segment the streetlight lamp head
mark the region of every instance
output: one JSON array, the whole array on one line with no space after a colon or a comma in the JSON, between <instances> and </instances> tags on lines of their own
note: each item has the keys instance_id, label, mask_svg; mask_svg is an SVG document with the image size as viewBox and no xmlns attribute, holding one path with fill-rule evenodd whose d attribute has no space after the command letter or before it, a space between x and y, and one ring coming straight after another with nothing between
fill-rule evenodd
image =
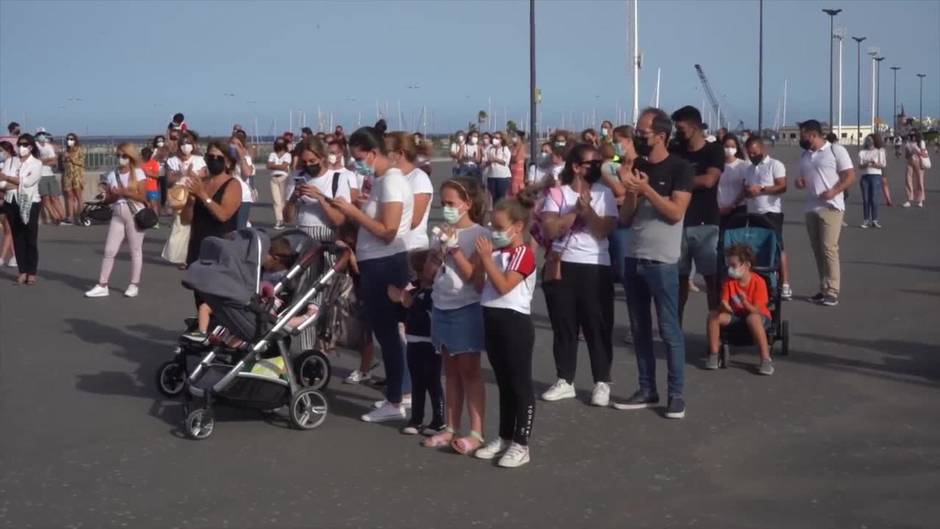
<instances>
[{"instance_id":1,"label":"streetlight lamp head","mask_svg":"<svg viewBox=\"0 0 940 529\"><path fill-rule=\"evenodd\" d=\"M857 37L853 36L852 39L856 41L859 45L868 38L866 37Z\"/></svg>"},{"instance_id":2,"label":"streetlight lamp head","mask_svg":"<svg viewBox=\"0 0 940 529\"><path fill-rule=\"evenodd\" d=\"M840 13L843 9L823 9L822 11L824 12L830 16L835 16Z\"/></svg>"}]
</instances>

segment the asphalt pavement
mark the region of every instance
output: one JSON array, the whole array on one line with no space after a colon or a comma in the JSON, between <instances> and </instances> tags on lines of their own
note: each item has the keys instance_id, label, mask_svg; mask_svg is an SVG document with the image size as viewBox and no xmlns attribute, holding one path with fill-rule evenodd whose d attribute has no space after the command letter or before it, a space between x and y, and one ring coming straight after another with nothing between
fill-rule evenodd
<instances>
[{"instance_id":1,"label":"asphalt pavement","mask_svg":"<svg viewBox=\"0 0 940 529\"><path fill-rule=\"evenodd\" d=\"M173 345L193 307L191 293L180 286L180 271L159 259L168 228L147 233L140 298L121 297L129 274L128 253L118 256L110 298L89 300L81 295L96 282L107 227L41 227L39 285L17 287L13 269L0 269L0 527L13 528L348 528L450 527L745 528L928 528L940 523L940 239L940 191L934 174L928 174L927 208L882 208L882 230L861 230L860 192L853 188L842 239L842 297L838 308L816 307L805 300L819 286L802 219L803 192L792 187L785 197L785 235L797 299L784 305L784 315L791 323L791 355L777 358L774 377L756 376L756 352L739 350L729 370L703 371L705 295L693 294L686 312L686 420L666 420L661 409L628 412L589 406L591 382L585 347L580 350L576 400L538 404L529 465L515 470L420 446L418 438L401 435L394 424L365 424L358 418L381 393L370 387L344 385L340 381L358 362L351 353L334 358L335 376L329 386L330 416L316 431L295 431L283 421L241 411L221 411L212 438L196 442L182 436L180 404L161 398L154 385L156 367L171 356ZM626 307L617 287L613 398L625 398L636 388L635 360L626 336ZM537 331L534 372L539 392L555 381L550 328L540 290L533 303ZM497 392L486 360L487 436L496 434ZM902 165L892 157L887 174L897 204L903 196ZM795 178L797 150L780 147L776 154ZM274 220L268 203L257 204L252 216L261 228ZM434 164L435 185L450 173L448 164ZM263 200L267 200L267 176L258 177ZM665 363L660 356L658 378L665 385ZM441 218L435 201L431 220Z\"/></svg>"}]
</instances>

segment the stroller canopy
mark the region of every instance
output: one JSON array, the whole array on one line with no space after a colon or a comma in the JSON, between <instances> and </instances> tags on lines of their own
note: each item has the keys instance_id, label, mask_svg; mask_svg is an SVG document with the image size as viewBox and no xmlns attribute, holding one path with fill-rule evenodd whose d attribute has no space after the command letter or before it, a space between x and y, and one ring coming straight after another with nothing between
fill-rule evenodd
<instances>
[{"instance_id":1,"label":"stroller canopy","mask_svg":"<svg viewBox=\"0 0 940 529\"><path fill-rule=\"evenodd\" d=\"M247 305L260 288L261 265L269 250L270 242L268 235L259 230L247 228L229 234L226 238L208 237L201 243L198 260L192 263L185 273L182 282L184 287L206 294Z\"/></svg>"}]
</instances>

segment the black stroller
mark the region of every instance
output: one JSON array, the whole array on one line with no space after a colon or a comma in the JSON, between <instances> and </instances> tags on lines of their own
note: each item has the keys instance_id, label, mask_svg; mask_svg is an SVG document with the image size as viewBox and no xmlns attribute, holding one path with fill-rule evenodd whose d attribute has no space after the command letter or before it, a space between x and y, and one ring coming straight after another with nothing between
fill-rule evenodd
<instances>
[{"instance_id":1,"label":"black stroller","mask_svg":"<svg viewBox=\"0 0 940 529\"><path fill-rule=\"evenodd\" d=\"M104 224L110 222L112 217L112 210L111 205L105 202L103 194L98 194L93 201L87 201L83 203L83 207L79 215L79 221L82 226L90 226L94 223Z\"/></svg>"},{"instance_id":2,"label":"black stroller","mask_svg":"<svg viewBox=\"0 0 940 529\"><path fill-rule=\"evenodd\" d=\"M275 314L277 286L270 299L264 300L259 293L261 282L261 264L271 242L264 232L244 228L224 239L209 237L201 244L199 260L190 265L183 279L183 286L198 291L212 309L217 321L241 343L230 342L232 354L217 354L216 350L209 351L186 379L183 393L185 418L184 430L192 439L206 439L213 433L215 423L213 405L221 403L248 409L271 410L287 406L290 423L298 429L312 429L322 424L328 413L327 399L316 387L304 387L291 364L287 337L292 332L298 332L315 322L319 313L313 315L295 328L288 330L291 319L304 311L315 295L326 288L345 268L351 256L345 250L335 265L300 287L289 304ZM325 246L317 246L304 253L288 273L290 277L278 284L283 289L288 282L297 280L301 271L320 261Z\"/></svg>"}]
</instances>

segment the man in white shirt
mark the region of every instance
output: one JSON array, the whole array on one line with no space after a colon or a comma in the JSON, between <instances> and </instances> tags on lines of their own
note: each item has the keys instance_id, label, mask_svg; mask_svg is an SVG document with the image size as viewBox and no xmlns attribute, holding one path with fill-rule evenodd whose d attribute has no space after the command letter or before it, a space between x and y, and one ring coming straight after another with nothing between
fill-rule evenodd
<instances>
[{"instance_id":1,"label":"man in white shirt","mask_svg":"<svg viewBox=\"0 0 940 529\"><path fill-rule=\"evenodd\" d=\"M850 156L843 146L826 141L819 122L814 119L800 124L800 145L804 149L800 163L800 175L796 182L797 189L807 189L806 214L806 225L820 277L820 292L810 298L815 302L828 306L837 306L840 286L839 240L845 208L843 192L855 182L855 172Z\"/></svg>"},{"instance_id":2,"label":"man in white shirt","mask_svg":"<svg viewBox=\"0 0 940 529\"><path fill-rule=\"evenodd\" d=\"M746 199L747 214L763 216L773 228L783 250L783 238L782 233L784 220L781 195L787 191L786 169L783 163L767 155L763 140L757 136L751 136L744 145L751 164L745 169L744 180L744 195ZM789 265L787 254L782 251L781 258L781 297L786 300L792 299L792 290L790 286Z\"/></svg>"}]
</instances>

